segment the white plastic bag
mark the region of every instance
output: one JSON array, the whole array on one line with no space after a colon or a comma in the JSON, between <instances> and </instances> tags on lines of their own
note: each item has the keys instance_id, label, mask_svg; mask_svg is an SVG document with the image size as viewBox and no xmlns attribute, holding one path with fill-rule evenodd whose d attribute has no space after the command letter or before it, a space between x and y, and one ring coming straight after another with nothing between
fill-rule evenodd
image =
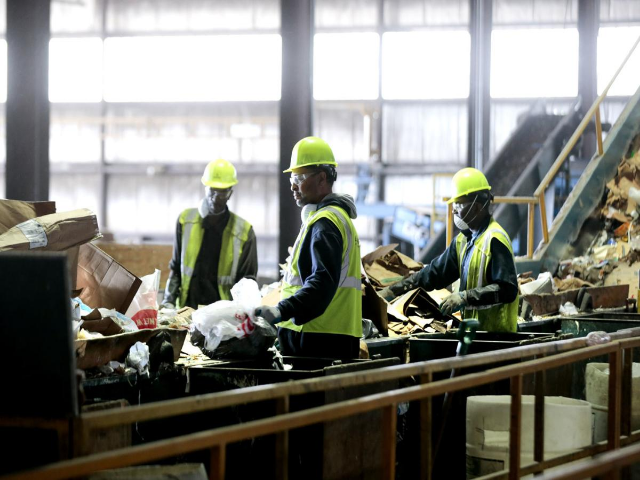
<instances>
[{"instance_id":1,"label":"white plastic bag","mask_svg":"<svg viewBox=\"0 0 640 480\"><path fill-rule=\"evenodd\" d=\"M161 273L157 268L154 273L141 278L142 282L131 304L125 313L126 317L130 318L135 322L139 329L150 328L157 328L157 322L158 307L157 298Z\"/></svg>"},{"instance_id":2,"label":"white plastic bag","mask_svg":"<svg viewBox=\"0 0 640 480\"><path fill-rule=\"evenodd\" d=\"M255 319L254 310L261 304L261 295L257 284L254 280L242 279L230 289L234 301L222 300L199 309L192 314L192 329L197 329L205 338L205 346L207 350L214 351L221 342L233 338L243 338L250 334L255 329L254 324Z\"/></svg>"},{"instance_id":3,"label":"white plastic bag","mask_svg":"<svg viewBox=\"0 0 640 480\"><path fill-rule=\"evenodd\" d=\"M130 349L126 362L137 370L140 375L144 375L148 373L149 367L149 349L147 345L140 342L136 342Z\"/></svg>"}]
</instances>

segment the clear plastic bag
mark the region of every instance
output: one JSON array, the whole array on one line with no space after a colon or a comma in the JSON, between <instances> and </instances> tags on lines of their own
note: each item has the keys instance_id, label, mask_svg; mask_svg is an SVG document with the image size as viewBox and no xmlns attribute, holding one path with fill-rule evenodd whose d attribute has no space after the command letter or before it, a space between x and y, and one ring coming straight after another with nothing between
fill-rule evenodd
<instances>
[{"instance_id":1,"label":"clear plastic bag","mask_svg":"<svg viewBox=\"0 0 640 480\"><path fill-rule=\"evenodd\" d=\"M251 335L255 329L255 322L254 309L261 304L261 295L257 284L254 280L242 279L231 290L233 301L222 300L195 311L192 316L192 333L195 329L202 334L205 340L204 347L211 352L215 351L221 342L235 338L240 339Z\"/></svg>"}]
</instances>

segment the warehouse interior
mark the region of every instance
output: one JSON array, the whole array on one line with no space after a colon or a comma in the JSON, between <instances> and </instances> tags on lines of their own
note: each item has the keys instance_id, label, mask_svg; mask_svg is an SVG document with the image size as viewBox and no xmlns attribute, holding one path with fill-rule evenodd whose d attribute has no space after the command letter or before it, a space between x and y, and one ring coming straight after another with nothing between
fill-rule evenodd
<instances>
[{"instance_id":1,"label":"warehouse interior","mask_svg":"<svg viewBox=\"0 0 640 480\"><path fill-rule=\"evenodd\" d=\"M0 478L244 478L258 473L269 478L384 479L492 478L640 478L640 237L636 237L640 195L640 0L0 0L0 268L7 307L0 317L0 331L17 359L0 416L0 435L8 445ZM340 230L342 246L355 239L361 257L346 274L349 249L344 245L340 281L357 275L357 316L360 358L317 354L288 355L281 334L289 318L300 331L287 296L305 289L304 236L311 227L298 194L310 177L337 170L331 193L348 194L357 213ZM261 291L238 335L204 332L206 317L238 291L230 287L210 301L198 303L185 289L185 214L228 189L225 211L247 223L243 243L255 236L255 271L248 275ZM463 236L456 202L479 189L462 192L455 176L468 167L480 172L491 193L491 216L506 233L515 293L476 309L455 282L442 284L439 263L452 248L459 280L473 261L454 252ZM328 144L334 170L294 170L299 143L310 136ZM486 319L496 304L514 304L513 329L492 329ZM224 186L205 183L209 165L222 159L233 166L233 182ZM305 324L347 312L339 285L320 312ZM153 324L142 324L129 312L138 302L140 312L153 311ZM169 297L170 282L179 276L183 292ZM38 244L26 223L48 233ZM235 274L240 253L235 250L228 267ZM491 282L483 263L479 287ZM328 334L344 332L327 318ZM432 269L431 280L415 280ZM316 312L316 296L305 307ZM447 307L457 294L458 309Z\"/></svg>"}]
</instances>

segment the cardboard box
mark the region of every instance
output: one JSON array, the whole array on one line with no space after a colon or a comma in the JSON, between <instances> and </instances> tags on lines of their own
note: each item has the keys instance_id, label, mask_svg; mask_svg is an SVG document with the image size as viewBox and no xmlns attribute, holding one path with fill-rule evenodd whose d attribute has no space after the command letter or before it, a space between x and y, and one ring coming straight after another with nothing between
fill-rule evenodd
<instances>
[{"instance_id":1,"label":"cardboard box","mask_svg":"<svg viewBox=\"0 0 640 480\"><path fill-rule=\"evenodd\" d=\"M0 200L0 235L8 232L11 228L28 220L43 216L54 214L56 210L55 202L50 201L40 202L27 202L15 200ZM66 249L70 283L71 288L75 289L77 274L78 246Z\"/></svg>"},{"instance_id":2,"label":"cardboard box","mask_svg":"<svg viewBox=\"0 0 640 480\"><path fill-rule=\"evenodd\" d=\"M3 234L13 227L27 220L41 216L52 214L56 212L55 202L28 202L16 200L8 200L2 199L0 202L0 234Z\"/></svg>"},{"instance_id":3,"label":"cardboard box","mask_svg":"<svg viewBox=\"0 0 640 480\"><path fill-rule=\"evenodd\" d=\"M79 254L77 276L78 274L77 287L83 289L80 298L85 304L93 308L101 308L114 309L123 314L126 312L141 284L141 280L130 272L108 255L93 244L85 244L80 247Z\"/></svg>"},{"instance_id":4,"label":"cardboard box","mask_svg":"<svg viewBox=\"0 0 640 480\"><path fill-rule=\"evenodd\" d=\"M0 236L0 252L11 250L32 250L37 249L47 251L62 251L85 243L99 236L99 231L96 216L89 209L80 209L71 211L46 215L30 219L14 226Z\"/></svg>"}]
</instances>

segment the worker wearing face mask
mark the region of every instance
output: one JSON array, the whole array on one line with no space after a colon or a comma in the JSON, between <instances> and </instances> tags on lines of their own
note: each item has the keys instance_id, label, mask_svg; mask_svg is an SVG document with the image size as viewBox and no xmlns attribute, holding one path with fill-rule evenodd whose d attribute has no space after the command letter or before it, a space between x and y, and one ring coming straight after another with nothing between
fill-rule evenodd
<instances>
[{"instance_id":1,"label":"worker wearing face mask","mask_svg":"<svg viewBox=\"0 0 640 480\"><path fill-rule=\"evenodd\" d=\"M379 295L388 300L409 290L419 287L429 290L445 288L460 279L459 290L446 298L441 305L441 311L447 315L461 310L463 319L478 319L482 330L497 332L515 332L517 328L518 296L517 277L511 243L508 234L492 217L490 209L493 199L487 179L478 169L464 168L456 173L453 178L455 196L447 202L453 204L454 222L461 232L442 254L422 269L402 281L380 291Z\"/></svg>"},{"instance_id":2,"label":"worker wearing face mask","mask_svg":"<svg viewBox=\"0 0 640 480\"><path fill-rule=\"evenodd\" d=\"M242 278L255 279L258 271L256 240L256 236L250 223L230 211L227 204L232 195L234 186L238 183L236 171L233 165L226 160L219 159L211 162L206 166L201 181L205 188L205 195L199 207L184 210L178 218L172 259L169 265L170 273L162 306L170 308L189 306L196 309L199 305L208 305L219 300L231 300L230 288Z\"/></svg>"}]
</instances>

